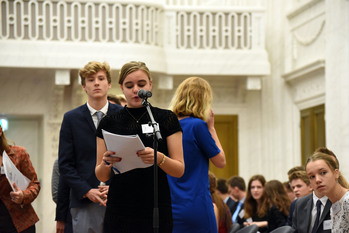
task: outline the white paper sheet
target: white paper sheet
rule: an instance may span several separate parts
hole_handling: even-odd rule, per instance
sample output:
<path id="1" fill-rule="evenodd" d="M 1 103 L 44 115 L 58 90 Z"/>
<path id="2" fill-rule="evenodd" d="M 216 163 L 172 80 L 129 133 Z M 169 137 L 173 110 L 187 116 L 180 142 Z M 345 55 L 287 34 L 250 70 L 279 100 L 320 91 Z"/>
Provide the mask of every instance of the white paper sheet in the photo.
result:
<path id="1" fill-rule="evenodd" d="M 144 168 L 152 166 L 152 164 L 146 164 L 137 156 L 136 152 L 145 149 L 143 144 L 138 135 L 122 135 L 114 134 L 104 130 L 102 130 L 107 149 L 107 150 L 115 152 L 117 157 L 121 157 L 122 159 L 121 161 L 113 164 L 113 167 L 116 168 L 119 173 L 123 173 L 137 168 Z M 114 171 L 115 173 L 115 168 Z"/>
<path id="2" fill-rule="evenodd" d="M 13 183 L 17 183 L 15 184 L 22 190 L 26 190 L 30 182 L 30 180 L 20 172 L 10 159 L 5 151 L 3 153 L 3 160 L 4 172 L 9 182 L 11 187 L 12 187 L 13 191 L 16 191 L 13 186 Z"/>

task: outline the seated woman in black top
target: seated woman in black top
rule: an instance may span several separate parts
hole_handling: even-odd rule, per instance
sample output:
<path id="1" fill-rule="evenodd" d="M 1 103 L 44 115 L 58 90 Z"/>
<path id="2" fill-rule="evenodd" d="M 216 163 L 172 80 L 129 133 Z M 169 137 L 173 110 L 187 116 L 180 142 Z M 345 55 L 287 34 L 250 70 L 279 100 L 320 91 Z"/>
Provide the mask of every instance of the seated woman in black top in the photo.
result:
<path id="1" fill-rule="evenodd" d="M 290 206 L 290 200 L 281 182 L 277 180 L 271 180 L 266 183 L 264 189 L 264 200 L 262 209 L 266 210 L 268 226 L 268 232 L 270 232 L 281 226 L 285 226 L 289 212 Z"/>
<path id="2" fill-rule="evenodd" d="M 237 221 L 242 227 L 254 224 L 259 227 L 258 231 L 261 233 L 267 232 L 267 217 L 265 212 L 262 207 L 264 200 L 264 186 L 266 181 L 263 175 L 255 175 L 250 178 L 248 184 L 248 188 L 245 201 L 244 202 L 244 210 L 240 212 L 239 217 L 238 215 Z"/>
<path id="3" fill-rule="evenodd" d="M 276 180 L 272 180 L 266 183 L 264 177 L 260 175 L 256 175 L 251 178 L 249 183 L 248 192 L 245 203 L 244 214 L 244 218 L 238 218 L 239 223 L 245 226 L 254 224 L 259 227 L 258 231 L 261 233 L 265 233 L 270 232 L 274 230 L 279 227 L 284 226 L 286 223 L 290 205 L 290 201 L 285 191 L 281 182 Z M 262 194 L 259 192 L 262 188 Z"/>

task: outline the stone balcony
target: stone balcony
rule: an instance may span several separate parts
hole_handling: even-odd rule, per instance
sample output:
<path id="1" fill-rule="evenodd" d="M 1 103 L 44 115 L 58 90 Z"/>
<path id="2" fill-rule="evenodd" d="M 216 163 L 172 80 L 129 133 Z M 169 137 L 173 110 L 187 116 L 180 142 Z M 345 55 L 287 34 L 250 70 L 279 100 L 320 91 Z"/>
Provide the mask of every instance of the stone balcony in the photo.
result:
<path id="1" fill-rule="evenodd" d="M 46 68 L 59 69 L 74 69 L 79 68 L 91 60 L 108 61 L 114 69 L 119 69 L 122 64 L 131 60 L 138 60 L 145 61 L 152 71 L 172 75 L 198 74 L 196 75 L 263 76 L 270 74 L 270 66 L 265 48 L 265 9 L 261 0 L 232 0 L 228 1 L 216 0 L 160 0 L 156 1 L 146 0 L 131 1 L 121 0 L 81 0 L 75 1 L 69 0 L 63 1 L 49 0 L 0 0 L 0 67 Z"/>

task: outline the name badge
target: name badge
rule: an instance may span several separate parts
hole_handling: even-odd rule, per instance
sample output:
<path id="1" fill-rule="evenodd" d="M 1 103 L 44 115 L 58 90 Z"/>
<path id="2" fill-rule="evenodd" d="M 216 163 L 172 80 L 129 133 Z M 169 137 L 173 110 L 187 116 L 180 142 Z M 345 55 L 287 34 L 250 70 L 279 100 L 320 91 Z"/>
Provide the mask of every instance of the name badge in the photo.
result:
<path id="1" fill-rule="evenodd" d="M 4 169 L 3 165 L 2 167 L 1 165 L 1 174 L 5 174 Z"/>
<path id="2" fill-rule="evenodd" d="M 323 230 L 328 230 L 332 229 L 332 220 L 324 220 L 323 225 Z"/>
<path id="3" fill-rule="evenodd" d="M 239 212 L 238 216 L 241 218 L 243 218 L 244 214 L 244 209 L 243 209 Z"/>
<path id="4" fill-rule="evenodd" d="M 153 133 L 154 130 L 152 126 L 149 126 L 149 124 L 143 124 L 141 125 L 142 127 L 142 133 L 145 134 Z"/>

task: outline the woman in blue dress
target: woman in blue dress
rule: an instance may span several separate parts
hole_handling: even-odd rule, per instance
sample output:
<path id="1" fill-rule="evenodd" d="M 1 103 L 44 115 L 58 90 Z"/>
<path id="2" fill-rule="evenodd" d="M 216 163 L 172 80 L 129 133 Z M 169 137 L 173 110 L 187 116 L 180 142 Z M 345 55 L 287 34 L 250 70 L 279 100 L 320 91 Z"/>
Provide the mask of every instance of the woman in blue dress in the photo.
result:
<path id="1" fill-rule="evenodd" d="M 183 151 L 185 166 L 185 171 L 183 176 L 179 178 L 168 176 L 171 194 L 173 219 L 173 233 L 212 232 L 217 232 L 217 227 L 212 200 L 210 194 L 208 173 L 210 160 L 216 167 L 223 168 L 226 163 L 225 155 L 215 130 L 214 125 L 214 115 L 211 109 L 212 93 L 211 87 L 207 81 L 198 77 L 190 77 L 182 82 L 177 89 L 171 103 L 171 109 L 177 116 L 183 131 Z"/>

